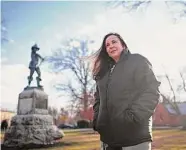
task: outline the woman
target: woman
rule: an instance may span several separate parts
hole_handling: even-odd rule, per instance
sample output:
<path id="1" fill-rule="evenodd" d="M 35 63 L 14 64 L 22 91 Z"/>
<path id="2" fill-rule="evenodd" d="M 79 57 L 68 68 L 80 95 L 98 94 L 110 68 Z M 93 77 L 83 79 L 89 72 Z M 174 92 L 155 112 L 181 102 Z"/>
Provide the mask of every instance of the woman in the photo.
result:
<path id="1" fill-rule="evenodd" d="M 104 37 L 103 42 L 93 67 L 93 73 L 96 83 L 96 88 L 94 110 L 94 117 L 93 124 L 94 130 L 99 132 L 103 150 L 151 150 L 152 132 L 152 116 L 156 107 L 158 103 L 160 94 L 158 88 L 160 84 L 157 80 L 152 70 L 152 67 L 149 61 L 144 57 L 138 54 L 132 54 L 130 53 L 126 44 L 119 34 L 113 33 L 109 33 Z"/>

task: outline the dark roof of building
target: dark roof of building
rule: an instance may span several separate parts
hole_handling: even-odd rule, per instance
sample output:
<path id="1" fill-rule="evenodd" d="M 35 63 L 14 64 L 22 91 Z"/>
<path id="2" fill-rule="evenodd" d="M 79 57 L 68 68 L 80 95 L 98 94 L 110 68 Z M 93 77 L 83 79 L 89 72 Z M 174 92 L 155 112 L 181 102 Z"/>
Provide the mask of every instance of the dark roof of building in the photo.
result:
<path id="1" fill-rule="evenodd" d="M 186 103 L 185 102 L 183 103 L 179 103 L 177 104 L 180 111 L 181 115 L 186 115 Z M 177 114 L 178 113 L 174 110 L 176 109 L 173 109 L 172 105 L 168 104 L 163 105 L 166 107 L 169 113 L 173 114 Z"/>

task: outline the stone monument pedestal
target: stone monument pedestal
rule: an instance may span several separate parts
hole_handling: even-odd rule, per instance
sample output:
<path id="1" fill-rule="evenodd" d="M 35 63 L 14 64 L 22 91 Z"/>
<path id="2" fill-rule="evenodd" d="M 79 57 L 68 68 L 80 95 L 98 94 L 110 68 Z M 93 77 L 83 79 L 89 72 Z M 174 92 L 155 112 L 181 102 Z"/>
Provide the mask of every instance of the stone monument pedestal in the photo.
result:
<path id="1" fill-rule="evenodd" d="M 7 130 L 5 134 L 4 141 L 4 146 L 9 147 L 23 147 L 29 145 L 49 145 L 54 144 L 56 140 L 61 139 L 64 135 L 64 133 L 57 128 L 53 123 L 53 117 L 48 114 L 48 95 L 44 92 L 42 88 L 33 87 L 29 87 L 19 94 L 18 106 L 17 115 L 12 118 L 10 127 Z"/>

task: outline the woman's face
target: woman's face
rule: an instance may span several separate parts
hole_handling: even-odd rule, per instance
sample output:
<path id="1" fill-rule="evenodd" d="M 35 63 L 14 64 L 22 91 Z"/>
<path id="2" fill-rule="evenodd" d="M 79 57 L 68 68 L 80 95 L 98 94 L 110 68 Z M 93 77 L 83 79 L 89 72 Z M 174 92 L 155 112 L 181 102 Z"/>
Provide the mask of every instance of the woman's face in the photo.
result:
<path id="1" fill-rule="evenodd" d="M 116 63 L 119 59 L 121 54 L 121 52 L 122 52 L 124 48 L 121 43 L 120 39 L 116 36 L 114 35 L 110 35 L 105 41 L 106 50 L 108 54 L 111 58 L 115 60 Z"/>

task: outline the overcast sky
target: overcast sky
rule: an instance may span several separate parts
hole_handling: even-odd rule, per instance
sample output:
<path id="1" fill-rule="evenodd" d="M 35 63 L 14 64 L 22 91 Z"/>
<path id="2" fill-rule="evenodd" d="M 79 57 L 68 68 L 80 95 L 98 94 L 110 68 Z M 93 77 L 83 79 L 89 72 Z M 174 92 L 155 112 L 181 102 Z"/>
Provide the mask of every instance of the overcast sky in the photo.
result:
<path id="1" fill-rule="evenodd" d="M 139 53 L 147 57 L 153 65 L 154 69 L 156 75 L 164 75 L 164 71 L 162 66 L 164 66 L 171 78 L 175 89 L 177 84 L 181 82 L 178 71 L 186 66 L 185 55 L 186 57 L 186 48 L 185 44 L 186 34 L 186 20 L 180 18 L 176 23 L 172 17 L 170 11 L 162 1 L 156 1 L 151 5 L 150 5 L 146 11 L 134 13 L 124 13 L 122 8 L 112 9 L 108 8 L 105 2 L 98 1 L 90 2 L 75 2 L 71 1 L 67 2 L 33 2 L 18 2 L 1 2 L 2 10 L 2 16 L 5 20 L 10 42 L 2 45 L 1 52 L 1 107 L 16 110 L 18 99 L 18 94 L 23 91 L 24 88 L 27 84 L 27 77 L 29 74 L 28 64 L 30 60 L 31 47 L 35 42 L 39 45 L 40 49 L 39 53 L 43 56 L 48 56 L 57 48 L 64 39 L 76 37 L 83 37 L 87 36 L 95 42 L 91 49 L 95 50 L 99 49 L 104 35 L 110 32 L 117 32 L 123 37 L 132 53 Z M 59 79 L 66 80 L 67 75 L 57 76 L 48 69 L 48 65 L 46 64 L 41 66 L 43 83 L 45 91 L 49 96 L 49 105 L 58 107 L 66 106 L 65 97 L 58 98 L 58 94 L 53 87 Z M 166 79 L 162 80 L 161 90 L 166 93 L 169 94 L 169 88 Z M 186 99 L 186 95 L 183 93 L 178 93 L 178 99 Z M 176 6 L 171 10 L 177 10 L 182 8 Z"/>

